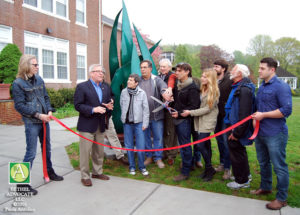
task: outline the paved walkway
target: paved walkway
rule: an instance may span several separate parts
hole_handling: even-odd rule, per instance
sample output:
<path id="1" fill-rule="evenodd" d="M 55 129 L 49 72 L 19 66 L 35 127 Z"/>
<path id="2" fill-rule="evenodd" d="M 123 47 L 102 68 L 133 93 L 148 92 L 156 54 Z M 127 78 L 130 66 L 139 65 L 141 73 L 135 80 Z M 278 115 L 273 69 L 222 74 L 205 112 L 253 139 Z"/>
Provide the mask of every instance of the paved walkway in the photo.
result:
<path id="1" fill-rule="evenodd" d="M 57 215 L 62 214 L 66 215 L 99 214 L 126 214 L 140 214 L 144 215 L 151 214 L 206 214 L 211 215 L 228 214 L 233 215 L 237 214 L 250 215 L 266 215 L 270 214 L 283 215 L 293 215 L 300 214 L 300 209 L 296 208 L 286 207 L 280 211 L 272 211 L 265 209 L 265 201 L 257 200 L 207 192 L 158 184 L 118 177 L 111 176 L 111 180 L 107 181 L 93 180 L 93 187 L 83 187 L 80 182 L 80 172 L 73 169 L 70 163 L 64 147 L 73 142 L 78 141 L 78 137 L 66 131 L 55 122 L 51 122 L 52 162 L 57 173 L 63 175 L 65 179 L 61 182 L 52 182 L 45 184 L 42 178 L 42 166 L 40 150 L 35 160 L 31 174 L 32 186 L 36 188 L 39 192 L 37 196 L 31 197 L 26 197 L 23 202 L 27 209 L 34 209 L 34 212 L 28 213 L 5 212 L 6 209 L 11 209 L 13 204 L 18 204 L 15 198 L 7 197 L 9 190 L 13 185 L 8 185 L 8 162 L 18 161 L 22 161 L 25 150 L 25 135 L 23 126 L 18 126 L 0 125 L 0 214 L 22 214 Z M 76 127 L 77 117 L 74 118 L 64 119 L 63 123 L 70 127 Z"/>

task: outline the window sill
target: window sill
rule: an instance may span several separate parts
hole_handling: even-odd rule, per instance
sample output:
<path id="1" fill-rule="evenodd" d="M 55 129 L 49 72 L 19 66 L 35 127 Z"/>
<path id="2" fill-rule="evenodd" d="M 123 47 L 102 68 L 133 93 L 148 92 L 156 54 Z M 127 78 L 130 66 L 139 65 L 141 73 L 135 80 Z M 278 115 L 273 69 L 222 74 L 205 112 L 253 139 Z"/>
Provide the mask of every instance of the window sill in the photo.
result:
<path id="1" fill-rule="evenodd" d="M 75 24 L 76 24 L 82 27 L 88 28 L 88 26 L 87 25 L 76 21 Z"/>
<path id="2" fill-rule="evenodd" d="M 51 83 L 55 84 L 58 83 L 69 84 L 73 83 L 69 80 L 65 80 L 57 79 L 43 79 L 45 83 Z"/>

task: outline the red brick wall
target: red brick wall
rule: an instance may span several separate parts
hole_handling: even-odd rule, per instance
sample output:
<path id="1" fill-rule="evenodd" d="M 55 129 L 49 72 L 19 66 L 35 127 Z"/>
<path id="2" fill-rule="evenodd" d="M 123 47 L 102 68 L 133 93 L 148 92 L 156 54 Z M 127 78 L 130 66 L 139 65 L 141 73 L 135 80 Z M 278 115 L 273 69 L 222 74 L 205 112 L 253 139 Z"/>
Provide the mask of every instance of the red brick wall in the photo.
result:
<path id="1" fill-rule="evenodd" d="M 23 124 L 21 115 L 16 111 L 14 107 L 14 103 L 13 100 L 0 100 L 0 124 L 10 124 L 19 125 Z"/>
<path id="2" fill-rule="evenodd" d="M 3 0 L 0 0 L 0 24 L 13 27 L 13 42 L 19 47 L 22 52 L 24 52 L 24 30 L 67 40 L 69 41 L 69 48 L 70 76 L 71 84 L 51 84 L 53 83 L 46 84 L 47 87 L 56 88 L 56 89 L 64 87 L 68 88 L 76 86 L 77 75 L 76 72 L 76 43 L 82 43 L 87 45 L 87 70 L 89 65 L 97 63 L 100 63 L 100 50 L 99 48 L 100 42 L 99 26 L 101 14 L 99 17 L 99 0 L 86 0 L 86 21 L 87 27 L 76 24 L 76 0 L 69 0 L 69 22 L 52 16 L 49 16 L 45 14 L 22 6 L 23 0 L 15 0 L 14 3 L 10 3 Z M 52 33 L 47 33 L 47 28 L 52 28 Z"/>

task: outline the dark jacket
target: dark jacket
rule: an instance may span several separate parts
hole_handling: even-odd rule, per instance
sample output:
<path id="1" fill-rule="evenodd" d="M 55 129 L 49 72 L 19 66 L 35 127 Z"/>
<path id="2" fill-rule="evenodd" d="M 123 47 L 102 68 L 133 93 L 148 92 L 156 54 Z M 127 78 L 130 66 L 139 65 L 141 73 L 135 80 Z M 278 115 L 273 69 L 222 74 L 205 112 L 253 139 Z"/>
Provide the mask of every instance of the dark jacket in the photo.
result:
<path id="1" fill-rule="evenodd" d="M 77 128 L 79 131 L 93 133 L 100 127 L 101 132 L 104 132 L 107 127 L 108 129 L 108 120 L 111 115 L 111 111 L 106 108 L 106 113 L 102 114 L 98 113 L 92 113 L 93 108 L 99 106 L 105 107 L 99 102 L 98 96 L 94 87 L 90 80 L 77 84 L 76 90 L 74 96 L 74 105 L 76 110 L 80 113 L 77 125 Z M 110 87 L 107 83 L 103 82 L 101 86 L 102 92 L 102 103 L 109 103 L 111 98 L 112 93 Z"/>
<path id="2" fill-rule="evenodd" d="M 178 119 L 182 119 L 186 118 L 188 117 L 182 117 L 180 114 L 184 111 L 182 110 L 194 110 L 199 108 L 200 106 L 200 91 L 199 89 L 193 81 L 192 84 L 189 85 L 180 90 L 178 90 L 177 85 L 176 83 L 173 91 L 174 101 L 172 104 L 172 107 L 178 111 Z M 192 116 L 187 116 L 190 117 Z"/>
<path id="3" fill-rule="evenodd" d="M 236 90 L 233 96 L 233 98 L 231 108 L 229 115 L 229 120 L 231 125 L 232 125 L 243 119 L 247 117 L 253 113 L 255 109 L 255 87 L 251 80 L 247 78 L 243 78 Z M 252 120 L 250 120 L 239 126 L 233 130 L 233 136 L 239 139 L 240 143 L 243 145 L 250 145 L 254 142 L 253 141 L 248 139 L 252 135 L 253 131 Z"/>
<path id="4" fill-rule="evenodd" d="M 159 75 L 160 78 L 167 84 L 168 84 L 168 82 L 170 75 L 175 74 L 171 71 L 169 71 L 167 75 L 163 77 L 163 75 Z"/>
<path id="5" fill-rule="evenodd" d="M 227 101 L 229 95 L 231 91 L 231 86 L 233 82 L 229 79 L 229 72 L 227 72 L 224 74 L 224 78 L 218 83 L 220 94 L 218 106 L 219 112 L 217 120 L 217 123 L 223 123 L 223 120 L 225 116 L 225 108 L 224 108 Z"/>
<path id="6" fill-rule="evenodd" d="M 34 123 L 42 123 L 42 121 L 33 116 L 37 113 L 44 114 L 48 114 L 49 111 L 55 111 L 51 106 L 49 97 L 47 93 L 43 79 L 39 75 L 35 75 L 32 82 L 25 80 L 21 78 L 17 78 L 13 83 L 12 88 L 13 97 L 15 105 L 15 109 L 22 115 L 24 121 L 30 121 Z"/>

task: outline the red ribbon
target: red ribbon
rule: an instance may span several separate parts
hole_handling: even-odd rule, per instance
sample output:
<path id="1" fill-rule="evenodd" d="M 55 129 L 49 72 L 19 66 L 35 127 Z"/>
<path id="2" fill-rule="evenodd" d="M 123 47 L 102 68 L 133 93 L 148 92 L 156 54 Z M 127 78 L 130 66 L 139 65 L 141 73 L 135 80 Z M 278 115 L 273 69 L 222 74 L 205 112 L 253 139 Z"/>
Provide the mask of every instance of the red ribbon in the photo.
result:
<path id="1" fill-rule="evenodd" d="M 50 181 L 48 174 L 47 168 L 46 155 L 46 125 L 44 121 L 43 124 L 43 129 L 44 133 L 43 138 L 42 156 L 43 164 L 43 172 L 45 181 L 48 182 Z"/>
<path id="2" fill-rule="evenodd" d="M 160 151 L 171 150 L 175 149 L 182 148 L 199 143 L 206 141 L 223 134 L 237 127 L 251 119 L 252 119 L 252 117 L 251 115 L 231 126 L 215 134 L 205 138 L 193 142 L 178 146 L 166 148 L 158 149 L 144 149 L 146 150 L 138 149 L 133 149 L 123 148 L 111 146 L 91 140 L 79 134 L 72 130 L 55 117 L 51 115 L 51 119 L 55 120 L 55 121 L 68 130 L 73 133 L 80 137 L 96 144 L 97 144 L 110 148 L 118 149 L 121 150 L 132 151 L 139 152 L 137 151 L 147 152 Z M 256 121 L 256 126 L 253 135 L 248 139 L 252 140 L 257 136 L 259 129 L 259 121 Z"/>

